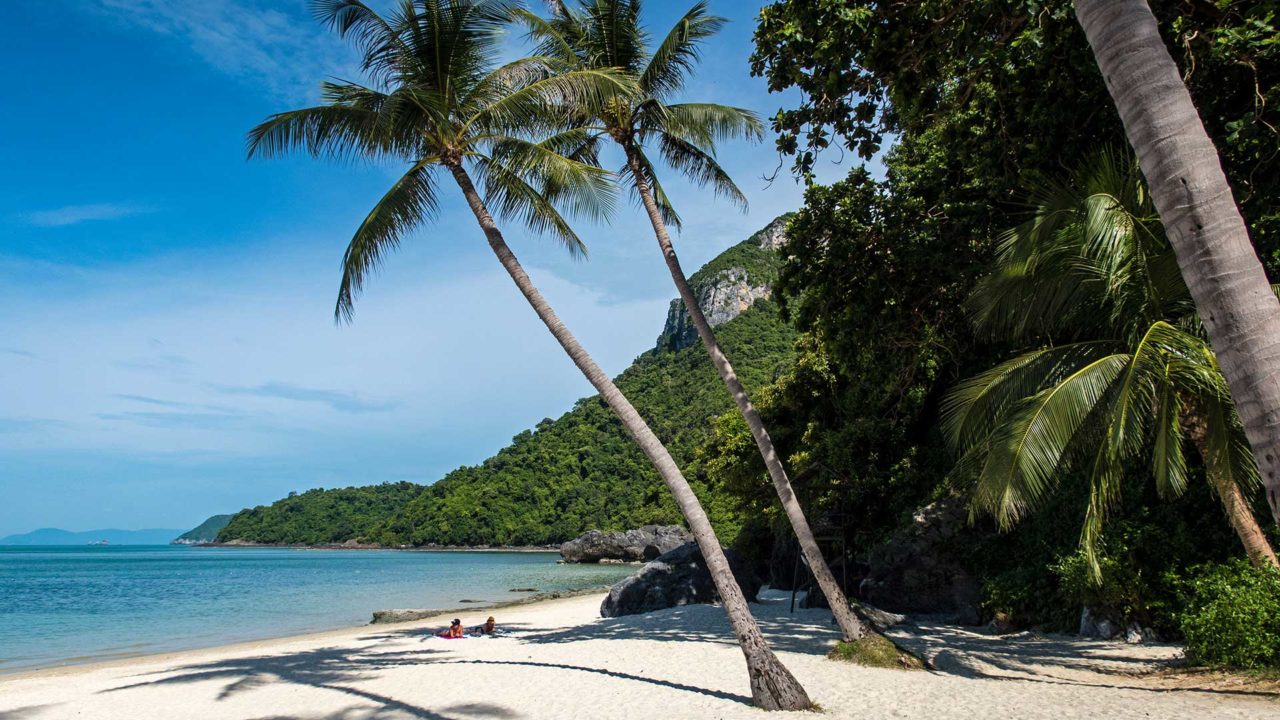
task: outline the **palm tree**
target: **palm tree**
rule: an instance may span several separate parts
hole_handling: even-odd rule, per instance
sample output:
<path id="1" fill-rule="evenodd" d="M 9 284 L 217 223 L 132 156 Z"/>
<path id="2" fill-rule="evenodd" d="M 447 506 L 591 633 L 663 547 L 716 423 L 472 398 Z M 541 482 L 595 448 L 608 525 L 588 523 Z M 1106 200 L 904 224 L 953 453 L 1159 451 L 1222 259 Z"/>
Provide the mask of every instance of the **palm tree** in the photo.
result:
<path id="1" fill-rule="evenodd" d="M 273 115 L 249 133 L 249 156 L 272 156 L 298 150 L 320 157 L 357 157 L 403 161 L 410 168 L 378 202 L 358 228 L 346 252 L 336 311 L 339 320 L 350 320 L 355 298 L 366 280 L 403 236 L 433 220 L 439 204 L 437 181 L 441 169 L 454 180 L 478 222 L 492 251 L 544 324 L 622 422 L 665 481 L 698 544 L 747 661 L 754 702 L 765 709 L 803 709 L 811 704 L 802 687 L 769 649 L 734 578 L 706 515 L 673 459 L 636 410 L 566 328 L 531 281 L 500 232 L 493 213 L 556 237 L 575 255 L 585 250 L 556 205 L 599 218 L 609 210 L 614 196 L 607 172 L 564 153 L 581 145 L 583 130 L 566 128 L 563 107 L 591 107 L 627 94 L 634 83 L 610 70 L 562 68 L 555 58 L 531 57 L 494 67 L 500 39 L 518 7 L 502 0 L 402 0 L 385 18 L 357 0 L 312 0 L 316 17 L 356 45 L 372 87 L 350 82 L 324 83 L 324 105 Z"/>
<path id="2" fill-rule="evenodd" d="M 1160 35 L 1155 18 L 1145 0 L 1075 0 L 1076 12 L 1148 183 L 1156 207 L 1229 386 L 1263 480 L 1275 522 L 1280 525 L 1280 303 L 1271 291 L 1222 168 L 1219 156 L 1202 123 L 1188 91 Z"/>
<path id="3" fill-rule="evenodd" d="M 524 16 L 543 54 L 561 59 L 569 68 L 618 68 L 635 78 L 640 93 L 608 102 L 596 112 L 580 112 L 580 126 L 591 134 L 584 141 L 583 153 L 596 156 L 598 139 L 609 138 L 622 149 L 626 161 L 618 176 L 636 193 L 647 213 L 663 257 L 683 303 L 704 346 L 748 426 L 805 557 L 836 618 L 846 642 L 858 640 L 866 633 L 826 562 L 763 421 L 721 347 L 683 271 L 666 226 L 680 226 L 680 219 L 658 180 L 655 164 L 645 149 L 651 142 L 664 162 L 700 186 L 711 185 L 717 194 L 745 208 L 746 199 L 715 157 L 716 142 L 735 137 L 762 138 L 761 120 L 749 110 L 711 103 L 669 103 L 683 87 L 698 58 L 702 42 L 720 30 L 726 20 L 709 14 L 706 2 L 697 2 L 682 16 L 654 49 L 649 48 L 649 37 L 642 24 L 640 0 L 581 0 L 577 9 L 554 3 L 550 20 L 526 12 Z"/>
<path id="4" fill-rule="evenodd" d="M 957 385 L 943 401 L 943 421 L 948 441 L 962 454 L 957 474 L 975 476 L 975 508 L 992 514 L 1003 528 L 1014 523 L 1054 488 L 1056 478 L 1075 463 L 1086 463 L 1092 490 L 1081 541 L 1096 570 L 1095 549 L 1106 510 L 1118 495 L 1124 467 L 1147 461 L 1160 494 L 1174 497 L 1185 489 L 1188 475 L 1182 442 L 1189 439 L 1202 458 L 1205 474 L 1253 563 L 1277 565 L 1276 556 L 1253 515 L 1247 497 L 1258 488 L 1258 475 L 1226 384 L 1135 163 L 1107 152 L 1089 163 L 1073 184 L 1049 183 L 1034 192 L 1034 216 L 1002 237 L 993 274 L 981 281 L 970 302 L 978 328 L 997 339 L 1022 343 L 1048 338 L 1051 342 Z"/>

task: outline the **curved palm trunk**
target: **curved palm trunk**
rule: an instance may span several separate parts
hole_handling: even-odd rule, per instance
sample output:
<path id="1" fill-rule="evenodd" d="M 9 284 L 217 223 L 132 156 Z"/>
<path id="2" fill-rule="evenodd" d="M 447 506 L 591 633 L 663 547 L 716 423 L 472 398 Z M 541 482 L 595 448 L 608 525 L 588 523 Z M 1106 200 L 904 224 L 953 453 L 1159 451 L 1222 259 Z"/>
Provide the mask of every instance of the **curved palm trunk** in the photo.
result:
<path id="1" fill-rule="evenodd" d="M 1215 148 L 1205 130 L 1188 91 L 1159 34 L 1157 23 L 1145 0 L 1075 0 L 1076 13 L 1135 150 L 1163 224 L 1231 392 L 1262 477 L 1275 522 L 1280 523 L 1280 300 L 1274 296 L 1232 195 Z"/>
<path id="2" fill-rule="evenodd" d="M 1270 565 L 1280 569 L 1280 562 L 1264 533 L 1255 518 L 1248 502 L 1237 483 L 1231 480 L 1210 475 L 1209 480 L 1217 492 L 1231 525 L 1237 534 L 1251 563 L 1256 566 Z M 1179 421 L 1183 431 L 1192 441 L 1207 466 L 1210 451 L 1207 437 L 1207 419 L 1202 414 L 1193 410 L 1182 414 Z"/>
<path id="3" fill-rule="evenodd" d="M 657 470 L 672 494 L 700 549 L 747 662 L 753 703 L 766 710 L 807 710 L 812 704 L 802 686 L 777 658 L 765 641 L 730 568 L 720 544 L 700 503 L 667 450 L 631 404 L 560 320 L 530 279 L 508 246 L 464 168 L 456 164 L 448 166 L 485 234 L 490 247 L 534 310 L 573 361 L 600 394 Z"/>
<path id="4" fill-rule="evenodd" d="M 866 628 L 853 612 L 848 601 L 825 560 L 804 513 L 794 493 L 787 474 L 764 425 L 750 398 L 720 346 L 683 271 L 649 185 L 633 148 L 627 147 L 628 166 L 652 225 L 673 281 L 709 356 L 746 422 L 755 441 L 788 519 L 813 574 L 832 609 L 845 641 L 850 642 L 860 639 L 866 634 Z"/>

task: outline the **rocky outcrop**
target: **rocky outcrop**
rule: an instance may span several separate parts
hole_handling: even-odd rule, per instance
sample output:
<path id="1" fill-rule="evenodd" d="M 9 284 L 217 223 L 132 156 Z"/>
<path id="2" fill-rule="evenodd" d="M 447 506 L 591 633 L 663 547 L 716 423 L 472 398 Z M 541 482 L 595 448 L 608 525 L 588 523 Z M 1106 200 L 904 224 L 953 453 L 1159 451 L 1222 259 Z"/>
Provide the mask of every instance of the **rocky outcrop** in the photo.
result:
<path id="1" fill-rule="evenodd" d="M 1141 644 L 1145 642 L 1156 642 L 1161 639 L 1156 631 L 1149 627 L 1145 627 L 1135 620 L 1130 620 L 1127 624 L 1114 613 L 1099 612 L 1087 606 L 1082 609 L 1078 633 L 1082 637 L 1105 640 L 1121 639 L 1130 644 Z"/>
<path id="2" fill-rule="evenodd" d="M 883 609 L 908 614 L 922 613 L 951 615 L 957 623 L 975 625 L 979 623 L 980 585 L 959 560 L 956 548 L 963 546 L 964 535 L 968 530 L 968 512 L 963 501 L 956 499 L 944 499 L 917 510 L 908 526 L 899 530 L 888 541 L 871 550 L 867 574 L 860 584 L 858 598 Z"/>
<path id="3" fill-rule="evenodd" d="M 631 562 L 649 561 L 690 541 L 692 537 L 687 530 L 679 526 L 648 525 L 623 532 L 605 533 L 593 530 L 561 545 L 560 552 L 564 561 L 570 563 Z"/>
<path id="4" fill-rule="evenodd" d="M 715 280 L 694 289 L 698 296 L 699 304 L 712 327 L 716 327 L 743 314 L 756 300 L 770 296 L 768 285 L 752 285 L 746 269 L 739 267 L 732 267 L 721 271 Z M 695 344 L 698 340 L 697 331 L 681 300 L 677 299 L 671 302 L 662 335 L 669 349 L 677 350 Z"/>
<path id="5" fill-rule="evenodd" d="M 762 250 L 777 251 L 785 240 L 785 227 L 793 214 L 789 213 L 778 217 L 771 222 L 764 228 L 756 233 L 752 238 Z"/>
<path id="6" fill-rule="evenodd" d="M 601 605 L 601 617 L 614 617 L 644 613 L 667 608 L 698 603 L 711 603 L 718 599 L 710 574 L 696 543 L 690 542 L 649 562 L 636 574 L 614 585 Z M 748 601 L 754 601 L 762 585 L 744 558 L 733 550 L 726 549 L 725 553 L 737 581 Z"/>
<path id="7" fill-rule="evenodd" d="M 741 244 L 732 248 L 717 259 L 734 258 L 723 263 L 710 263 L 688 280 L 711 327 L 717 327 L 739 316 L 759 300 L 770 297 L 773 272 L 759 272 L 760 265 L 770 266 L 775 261 L 771 259 L 785 239 L 784 232 L 789 215 L 784 215 L 777 218 Z M 678 298 L 670 302 L 667 318 L 657 344 L 658 349 L 677 350 L 698 343 L 697 331 L 682 301 Z"/>

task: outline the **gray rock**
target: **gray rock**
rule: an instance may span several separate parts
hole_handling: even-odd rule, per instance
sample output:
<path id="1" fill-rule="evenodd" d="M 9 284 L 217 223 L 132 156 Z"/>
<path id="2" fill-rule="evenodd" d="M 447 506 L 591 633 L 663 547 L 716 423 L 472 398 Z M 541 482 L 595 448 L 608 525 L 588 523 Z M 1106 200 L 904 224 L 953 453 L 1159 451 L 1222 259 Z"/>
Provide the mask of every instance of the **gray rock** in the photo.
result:
<path id="1" fill-rule="evenodd" d="M 779 250 L 785 239 L 785 227 L 791 216 L 789 213 L 776 218 L 754 236 L 759 239 L 759 247 L 764 250 Z"/>
<path id="2" fill-rule="evenodd" d="M 649 561 L 690 541 L 692 537 L 687 530 L 679 526 L 646 525 L 640 528 L 622 532 L 608 533 L 592 530 L 575 539 L 561 545 L 560 552 L 564 561 L 571 563 L 632 562 Z"/>
<path id="3" fill-rule="evenodd" d="M 439 615 L 442 611 L 438 609 L 389 609 L 374 611 L 371 624 L 383 624 L 409 622 Z"/>
<path id="4" fill-rule="evenodd" d="M 917 509 L 909 525 L 897 531 L 885 542 L 871 550 L 868 560 L 868 571 L 859 586 L 858 598 L 886 610 L 911 614 L 943 614 L 954 617 L 960 624 L 975 625 L 980 622 L 980 590 L 978 582 L 964 566 L 956 550 L 964 544 L 964 536 L 968 531 L 968 510 L 962 499 L 948 498 Z"/>
<path id="5" fill-rule="evenodd" d="M 1123 624 L 1118 622 L 1111 618 L 1100 614 L 1088 607 L 1083 607 L 1078 634 L 1083 637 L 1107 640 L 1111 640 L 1122 633 Z"/>
<path id="6" fill-rule="evenodd" d="M 1135 621 L 1131 621 L 1125 632 L 1125 642 L 1129 644 L 1140 644 L 1144 641 L 1143 628 Z"/>
<path id="7" fill-rule="evenodd" d="M 860 620 L 869 625 L 876 631 L 882 633 L 888 628 L 903 623 L 906 619 L 905 614 L 893 613 L 880 609 L 868 604 L 855 601 L 851 603 L 851 607 Z"/>
<path id="8" fill-rule="evenodd" d="M 711 577 L 696 543 L 690 542 L 649 562 L 636 574 L 614 585 L 601 605 L 601 617 L 614 617 L 644 613 L 667 608 L 698 603 L 711 603 L 718 599 Z M 748 600 L 754 602 L 762 585 L 745 559 L 733 550 L 726 549 L 725 553 L 738 585 Z"/>

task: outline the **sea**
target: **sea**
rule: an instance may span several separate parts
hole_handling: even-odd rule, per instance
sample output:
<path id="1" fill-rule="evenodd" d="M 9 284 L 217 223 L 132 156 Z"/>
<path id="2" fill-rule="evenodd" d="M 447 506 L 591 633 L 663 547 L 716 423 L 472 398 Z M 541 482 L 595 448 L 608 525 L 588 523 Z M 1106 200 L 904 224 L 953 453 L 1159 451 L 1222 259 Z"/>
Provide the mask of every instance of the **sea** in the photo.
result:
<path id="1" fill-rule="evenodd" d="M 574 590 L 611 584 L 636 570 L 627 566 L 559 564 L 557 552 L 342 550 L 162 546 L 0 546 L 0 674 L 355 626 L 368 623 L 374 610 L 397 608 L 465 608 L 457 613 L 469 624 L 482 622 L 490 612 L 482 607 L 530 595 L 515 589 L 536 588 L 538 592 Z"/>

